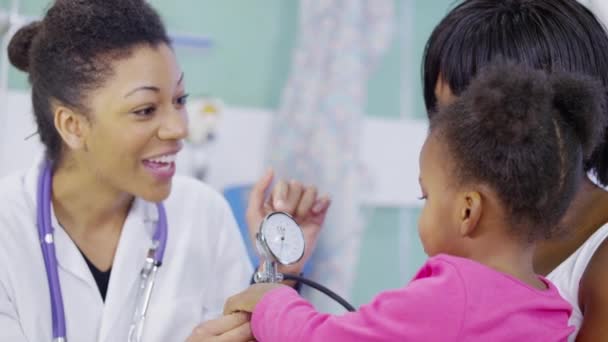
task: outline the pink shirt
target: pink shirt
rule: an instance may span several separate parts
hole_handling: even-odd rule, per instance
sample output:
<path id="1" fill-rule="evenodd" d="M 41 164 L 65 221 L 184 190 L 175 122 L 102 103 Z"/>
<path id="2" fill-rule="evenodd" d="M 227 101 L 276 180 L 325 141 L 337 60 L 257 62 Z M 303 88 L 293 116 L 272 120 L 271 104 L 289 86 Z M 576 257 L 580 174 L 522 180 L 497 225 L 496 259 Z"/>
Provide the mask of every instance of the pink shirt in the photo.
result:
<path id="1" fill-rule="evenodd" d="M 284 287 L 269 292 L 256 306 L 252 318 L 252 328 L 255 336 L 260 342 L 285 341 L 468 341 L 544 341 L 566 341 L 573 328 L 567 325 L 571 307 L 559 294 L 555 286 L 545 279 L 541 278 L 549 287 L 545 290 L 536 289 L 514 278 L 471 260 L 445 255 L 440 255 L 429 259 L 409 285 L 400 289 L 381 293 L 369 304 L 363 306 L 356 312 L 338 316 L 319 313 L 306 301 L 290 288 Z"/>

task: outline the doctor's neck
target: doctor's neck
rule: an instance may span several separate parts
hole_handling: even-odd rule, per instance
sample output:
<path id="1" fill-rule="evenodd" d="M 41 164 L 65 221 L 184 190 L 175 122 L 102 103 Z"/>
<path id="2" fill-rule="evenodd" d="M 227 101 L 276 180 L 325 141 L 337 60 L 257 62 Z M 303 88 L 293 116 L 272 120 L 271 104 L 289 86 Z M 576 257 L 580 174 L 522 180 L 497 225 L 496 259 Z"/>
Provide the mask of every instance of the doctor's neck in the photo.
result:
<path id="1" fill-rule="evenodd" d="M 75 163 L 63 162 L 54 170 L 52 184 L 52 201 L 55 214 L 62 227 L 74 238 L 72 234 L 84 235 L 108 232 L 120 233 L 122 227 L 134 198 L 133 195 L 120 191 L 112 187 L 97 176 L 93 171 Z"/>

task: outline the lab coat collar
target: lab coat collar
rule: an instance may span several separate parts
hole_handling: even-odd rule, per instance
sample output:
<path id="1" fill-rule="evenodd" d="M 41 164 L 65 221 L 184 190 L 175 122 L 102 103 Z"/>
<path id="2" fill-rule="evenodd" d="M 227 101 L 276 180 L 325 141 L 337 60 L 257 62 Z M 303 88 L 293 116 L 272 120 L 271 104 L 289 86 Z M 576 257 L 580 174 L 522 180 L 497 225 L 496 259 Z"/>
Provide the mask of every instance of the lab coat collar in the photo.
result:
<path id="1" fill-rule="evenodd" d="M 121 311 L 129 310 L 133 307 L 134 299 L 141 269 L 144 263 L 147 250 L 151 245 L 152 238 L 158 217 L 156 205 L 136 197 L 124 223 L 114 259 L 106 297 L 105 306 L 102 300 L 96 283 L 83 257 L 75 244 L 59 224 L 51 206 L 51 212 L 58 266 L 73 276 L 81 280 L 89 287 L 91 291 L 95 291 L 99 300 L 99 305 L 103 306 L 103 313 L 99 336 L 99 341 L 104 341 L 120 316 Z M 25 179 L 25 186 L 29 199 L 36 209 L 36 198 L 39 174 L 43 171 L 42 157 L 27 173 Z"/>

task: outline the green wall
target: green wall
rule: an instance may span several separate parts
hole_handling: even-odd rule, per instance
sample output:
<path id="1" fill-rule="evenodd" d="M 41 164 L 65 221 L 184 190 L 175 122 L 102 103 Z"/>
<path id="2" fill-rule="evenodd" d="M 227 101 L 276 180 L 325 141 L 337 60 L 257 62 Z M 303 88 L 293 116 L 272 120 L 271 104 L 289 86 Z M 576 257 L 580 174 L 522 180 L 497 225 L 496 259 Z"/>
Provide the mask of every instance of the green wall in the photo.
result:
<path id="1" fill-rule="evenodd" d="M 212 38 L 214 45 L 211 49 L 196 49 L 177 47 L 178 56 L 187 75 L 188 86 L 192 94 L 211 94 L 223 98 L 227 103 L 242 106 L 276 108 L 279 102 L 282 87 L 286 79 L 296 38 L 298 15 L 298 2 L 294 0 L 272 0 L 254 1 L 232 0 L 149 0 L 151 4 L 159 10 L 171 32 L 196 34 Z M 368 107 L 366 112 L 370 115 L 386 117 L 398 117 L 401 111 L 400 97 L 404 90 L 410 90 L 415 103 L 412 112 L 404 115 L 425 117 L 420 84 L 420 62 L 425 42 L 434 26 L 445 13 L 454 0 L 395 0 L 397 12 L 397 29 L 394 41 L 372 75 L 369 84 Z M 49 0 L 21 0 L 21 13 L 31 16 L 40 16 L 49 4 Z M 10 87 L 15 88 L 27 88 L 27 83 L 24 74 L 12 69 L 10 75 Z M 403 47 L 403 36 L 411 30 L 411 45 Z M 12 0 L 0 0 L 0 7 L 7 8 Z M 405 13 L 404 8 L 413 8 L 414 15 Z M 404 83 L 401 78 L 404 73 L 410 76 Z"/>
<path id="2" fill-rule="evenodd" d="M 394 41 L 377 67 L 369 82 L 368 107 L 366 112 L 373 116 L 392 117 L 404 116 L 420 118 L 425 117 L 424 102 L 422 97 L 421 76 L 421 62 L 425 44 L 433 28 L 446 13 L 448 8 L 455 0 L 395 0 L 396 16 L 396 28 Z M 413 102 L 410 106 L 410 111 L 402 112 L 401 107 L 401 95 L 408 92 Z"/>
<path id="3" fill-rule="evenodd" d="M 176 47 L 179 59 L 186 73 L 186 79 L 189 90 L 193 95 L 202 94 L 210 94 L 221 97 L 226 103 L 241 106 L 272 108 L 277 106 L 281 90 L 287 76 L 296 31 L 298 6 L 296 1 L 268 0 L 261 2 L 234 0 L 217 0 L 213 1 L 187 0 L 170 1 L 164 0 L 151 0 L 151 4 L 158 9 L 171 32 L 201 35 L 212 39 L 214 46 L 210 49 L 201 49 Z M 21 13 L 31 16 L 42 16 L 49 2 L 41 0 L 22 0 Z M 25 74 L 11 69 L 9 86 L 13 88 L 27 88 Z M 0 0 L 3 8 L 7 8 L 8 0 Z"/>

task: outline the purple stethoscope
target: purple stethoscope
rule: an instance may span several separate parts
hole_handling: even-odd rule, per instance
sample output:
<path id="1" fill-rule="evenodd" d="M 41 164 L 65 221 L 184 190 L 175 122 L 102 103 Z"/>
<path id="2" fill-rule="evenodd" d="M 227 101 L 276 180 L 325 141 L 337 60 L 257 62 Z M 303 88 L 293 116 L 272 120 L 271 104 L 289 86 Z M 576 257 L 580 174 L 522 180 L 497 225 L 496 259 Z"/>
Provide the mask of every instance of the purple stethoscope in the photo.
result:
<path id="1" fill-rule="evenodd" d="M 57 260 L 55 250 L 53 230 L 51 222 L 51 196 L 52 162 L 46 160 L 43 166 L 43 171 L 38 179 L 37 198 L 37 225 L 45 266 L 51 299 L 53 342 L 66 342 L 66 323 L 61 290 L 57 268 Z M 152 246 L 148 251 L 143 268 L 140 273 L 140 279 L 133 318 L 129 331 L 128 342 L 140 341 L 143 331 L 145 319 L 158 269 L 162 264 L 167 240 L 167 221 L 165 209 L 162 203 L 157 203 L 158 221 L 152 240 Z"/>

